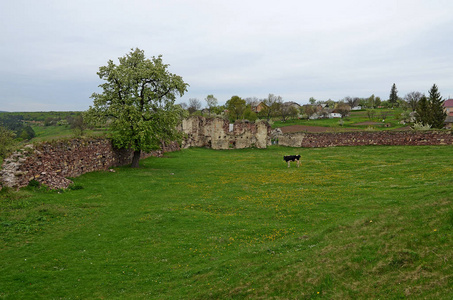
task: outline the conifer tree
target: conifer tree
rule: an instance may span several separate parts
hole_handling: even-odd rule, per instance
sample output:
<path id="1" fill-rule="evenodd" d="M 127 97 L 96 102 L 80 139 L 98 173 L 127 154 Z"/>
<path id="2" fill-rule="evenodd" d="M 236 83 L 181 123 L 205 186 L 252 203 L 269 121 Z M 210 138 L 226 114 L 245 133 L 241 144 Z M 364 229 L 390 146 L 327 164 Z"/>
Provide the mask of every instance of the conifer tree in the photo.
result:
<path id="1" fill-rule="evenodd" d="M 444 123 L 446 118 L 446 114 L 443 108 L 443 105 L 444 101 L 441 96 L 438 90 L 438 88 L 435 83 L 429 92 L 429 96 L 430 116 L 430 123 L 432 126 L 432 128 L 436 128 L 440 129 L 444 127 Z"/>
<path id="2" fill-rule="evenodd" d="M 397 96 L 398 91 L 396 87 L 396 86 L 395 82 L 392 86 L 391 91 L 389 98 L 389 103 L 390 103 L 392 107 L 396 106 L 398 102 L 398 94 Z"/>
<path id="3" fill-rule="evenodd" d="M 416 110 L 416 121 L 423 124 L 425 126 L 429 124 L 430 124 L 430 110 L 429 103 L 427 98 L 424 94 L 418 102 L 418 104 Z"/>

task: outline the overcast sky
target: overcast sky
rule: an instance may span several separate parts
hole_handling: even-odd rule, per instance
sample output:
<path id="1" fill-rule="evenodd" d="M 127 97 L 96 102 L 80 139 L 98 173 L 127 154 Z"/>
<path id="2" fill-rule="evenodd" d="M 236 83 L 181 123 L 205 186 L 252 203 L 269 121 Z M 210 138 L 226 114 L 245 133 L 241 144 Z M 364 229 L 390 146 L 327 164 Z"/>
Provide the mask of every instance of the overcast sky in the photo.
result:
<path id="1" fill-rule="evenodd" d="M 92 103 L 91 94 L 99 91 L 100 80 L 96 72 L 111 59 L 117 64 L 117 59 L 137 47 L 145 51 L 147 57 L 162 55 L 164 63 L 170 64 L 169 71 L 180 76 L 190 85 L 188 92 L 176 102 L 188 102 L 188 98 L 199 98 L 203 103 L 207 94 L 214 94 L 221 105 L 232 96 L 264 98 L 270 93 L 282 96 L 285 101 L 294 101 L 304 105 L 311 96 L 319 100 L 339 100 L 347 96 L 358 97 L 379 96 L 384 100 L 388 99 L 392 84 L 396 83 L 400 98 L 412 91 L 427 92 L 435 82 L 444 98 L 453 97 L 453 1 L 449 0 L 310 0 L 219 0 L 105 0 L 38 0 L 0 0 L 0 111 L 46 111 L 87 110 Z"/>

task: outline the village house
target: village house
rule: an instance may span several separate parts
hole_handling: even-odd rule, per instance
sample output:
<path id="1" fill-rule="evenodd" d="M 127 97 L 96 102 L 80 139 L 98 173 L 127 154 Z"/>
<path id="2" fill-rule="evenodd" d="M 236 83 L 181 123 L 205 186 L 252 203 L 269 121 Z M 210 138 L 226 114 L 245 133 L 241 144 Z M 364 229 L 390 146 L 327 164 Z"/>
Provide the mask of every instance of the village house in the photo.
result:
<path id="1" fill-rule="evenodd" d="M 453 127 L 453 99 L 449 99 L 445 101 L 443 105 L 444 106 L 444 110 L 447 116 L 445 120 L 445 128 L 450 129 Z"/>
<path id="2" fill-rule="evenodd" d="M 265 109 L 268 106 L 262 102 L 257 102 L 259 103 L 252 103 L 251 106 L 252 110 L 256 113 L 258 113 Z"/>
<path id="3" fill-rule="evenodd" d="M 445 101 L 443 105 L 444 107 L 444 111 L 446 112 L 447 116 L 453 116 L 453 99 L 449 99 Z"/>

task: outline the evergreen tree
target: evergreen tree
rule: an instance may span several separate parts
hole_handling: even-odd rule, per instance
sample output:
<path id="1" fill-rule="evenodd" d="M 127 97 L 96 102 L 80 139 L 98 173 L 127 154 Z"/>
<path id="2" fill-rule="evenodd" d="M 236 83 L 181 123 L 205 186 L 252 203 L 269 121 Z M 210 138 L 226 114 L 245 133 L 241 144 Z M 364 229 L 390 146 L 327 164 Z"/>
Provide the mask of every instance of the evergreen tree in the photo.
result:
<path id="1" fill-rule="evenodd" d="M 398 101 L 398 94 L 397 96 L 398 91 L 396 87 L 396 86 L 395 82 L 392 86 L 391 91 L 389 98 L 389 102 L 391 107 L 395 107 L 397 105 Z"/>
<path id="2" fill-rule="evenodd" d="M 416 121 L 423 124 L 425 126 L 429 124 L 430 124 L 430 118 L 431 120 L 430 113 L 430 108 L 428 100 L 426 96 L 422 94 L 422 96 L 418 102 L 416 110 Z"/>
<path id="3" fill-rule="evenodd" d="M 446 114 L 443 108 L 443 105 L 444 101 L 441 96 L 438 90 L 438 88 L 435 83 L 429 92 L 429 96 L 430 116 L 430 123 L 432 126 L 432 128 L 436 128 L 440 129 L 444 127 L 444 123 L 446 118 Z"/>

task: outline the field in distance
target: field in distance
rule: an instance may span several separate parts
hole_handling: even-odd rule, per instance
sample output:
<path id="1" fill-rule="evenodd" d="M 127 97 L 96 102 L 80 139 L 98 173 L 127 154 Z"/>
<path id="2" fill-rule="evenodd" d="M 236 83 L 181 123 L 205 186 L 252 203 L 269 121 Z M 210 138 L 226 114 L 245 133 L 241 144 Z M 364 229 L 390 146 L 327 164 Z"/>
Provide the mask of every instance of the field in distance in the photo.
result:
<path id="1" fill-rule="evenodd" d="M 335 299 L 404 298 L 451 299 L 453 274 L 453 201 L 453 160 L 450 146 L 404 147 L 344 147 L 317 149 L 298 149 L 273 146 L 264 150 L 253 149 L 220 151 L 205 149 L 190 149 L 166 154 L 164 158 L 150 158 L 143 161 L 141 169 L 117 168 L 115 172 L 95 172 L 76 178 L 74 189 L 58 193 L 30 188 L 19 192 L 3 191 L 0 195 L 0 254 L 2 258 L 0 278 L 0 297 L 9 299 L 90 298 L 199 299 L 258 298 L 298 299 L 315 298 Z M 301 168 L 287 168 L 282 155 L 302 154 Z"/>

